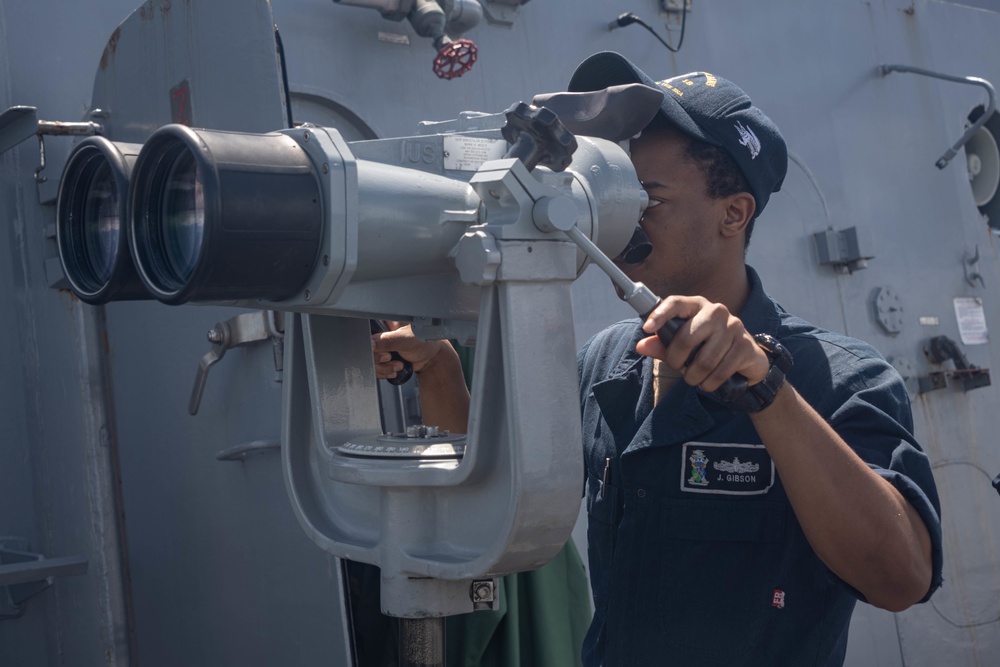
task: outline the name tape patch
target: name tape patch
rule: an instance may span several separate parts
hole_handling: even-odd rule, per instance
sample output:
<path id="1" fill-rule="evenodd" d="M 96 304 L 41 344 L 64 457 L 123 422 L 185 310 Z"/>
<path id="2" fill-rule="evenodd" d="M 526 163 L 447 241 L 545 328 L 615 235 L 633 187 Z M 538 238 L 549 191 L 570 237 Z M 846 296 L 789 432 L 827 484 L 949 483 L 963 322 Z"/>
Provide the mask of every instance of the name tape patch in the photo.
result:
<path id="1" fill-rule="evenodd" d="M 680 487 L 683 492 L 729 495 L 759 495 L 767 493 L 774 483 L 775 473 L 774 465 L 763 445 L 693 442 L 683 444 L 683 462 Z"/>

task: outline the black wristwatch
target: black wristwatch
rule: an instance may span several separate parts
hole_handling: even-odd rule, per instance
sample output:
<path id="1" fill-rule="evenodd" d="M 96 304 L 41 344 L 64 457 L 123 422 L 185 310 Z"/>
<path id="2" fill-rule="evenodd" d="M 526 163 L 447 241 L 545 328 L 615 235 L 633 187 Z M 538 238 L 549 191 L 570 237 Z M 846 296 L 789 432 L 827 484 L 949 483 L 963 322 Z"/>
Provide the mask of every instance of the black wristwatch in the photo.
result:
<path id="1" fill-rule="evenodd" d="M 744 395 L 728 404 L 732 409 L 749 413 L 759 411 L 769 406 L 775 398 L 785 379 L 785 374 L 792 368 L 793 360 L 791 353 L 772 335 L 760 333 L 753 336 L 754 340 L 766 353 L 770 361 L 770 366 L 768 372 L 763 381 L 748 387 Z"/>

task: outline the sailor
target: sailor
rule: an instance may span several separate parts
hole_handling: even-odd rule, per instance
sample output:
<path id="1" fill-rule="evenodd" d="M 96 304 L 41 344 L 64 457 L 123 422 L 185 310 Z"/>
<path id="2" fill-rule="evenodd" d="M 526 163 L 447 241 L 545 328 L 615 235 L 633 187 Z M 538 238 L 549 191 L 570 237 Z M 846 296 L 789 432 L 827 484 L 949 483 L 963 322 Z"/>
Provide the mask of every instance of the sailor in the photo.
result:
<path id="1" fill-rule="evenodd" d="M 785 177 L 788 151 L 777 127 L 739 87 L 721 77 L 701 71 L 656 82 L 621 55 L 605 51 L 586 59 L 572 76 L 569 91 L 587 91 L 636 82 L 664 92 L 658 114 L 630 144 L 631 158 L 650 202 L 640 223 L 653 248 L 647 259 L 620 267 L 664 299 L 646 319 L 620 322 L 595 335 L 579 353 L 588 517 L 588 550 L 595 614 L 582 650 L 585 666 L 631 667 L 637 665 L 842 665 L 850 620 L 857 599 L 894 612 L 927 600 L 941 584 L 942 552 L 939 503 L 928 460 L 915 439 L 907 393 L 897 372 L 869 344 L 815 327 L 788 312 L 766 294 L 757 273 L 744 262 L 754 224 Z M 443 342 L 421 343 L 404 329 L 374 336 L 377 371 L 384 378 L 400 369 L 387 353 L 397 349 L 418 374 L 425 413 L 430 421 L 463 432 L 469 407 L 459 364 L 451 346 Z M 745 378 L 750 390 L 738 401 L 723 401 L 713 393 L 736 373 Z M 666 348 L 655 333 L 675 316 L 686 321 Z"/>

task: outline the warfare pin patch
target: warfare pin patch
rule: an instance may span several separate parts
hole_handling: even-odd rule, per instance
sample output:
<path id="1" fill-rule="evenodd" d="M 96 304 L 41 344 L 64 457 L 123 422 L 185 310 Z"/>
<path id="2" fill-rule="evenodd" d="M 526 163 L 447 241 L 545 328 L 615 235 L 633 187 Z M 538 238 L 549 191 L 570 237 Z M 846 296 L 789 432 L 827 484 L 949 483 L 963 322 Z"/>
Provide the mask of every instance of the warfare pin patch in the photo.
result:
<path id="1" fill-rule="evenodd" d="M 766 493 L 773 486 L 775 475 L 774 465 L 763 445 L 692 442 L 683 445 L 683 464 L 681 471 L 680 489 L 685 492 L 727 495 L 760 495 Z"/>

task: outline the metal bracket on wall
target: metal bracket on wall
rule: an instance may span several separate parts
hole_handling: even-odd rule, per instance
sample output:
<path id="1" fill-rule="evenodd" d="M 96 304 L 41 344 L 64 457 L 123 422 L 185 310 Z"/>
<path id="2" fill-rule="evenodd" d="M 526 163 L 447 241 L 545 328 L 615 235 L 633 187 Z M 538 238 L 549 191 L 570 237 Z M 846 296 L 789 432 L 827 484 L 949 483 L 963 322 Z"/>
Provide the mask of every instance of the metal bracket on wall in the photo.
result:
<path id="1" fill-rule="evenodd" d="M 867 262 L 875 256 L 871 249 L 872 244 L 869 235 L 864 230 L 860 230 L 856 227 L 850 227 L 838 231 L 832 228 L 813 234 L 820 264 L 832 266 L 838 273 L 848 274 L 867 267 Z"/>
<path id="2" fill-rule="evenodd" d="M 196 377 L 189 404 L 189 412 L 192 416 L 197 414 L 210 369 L 223 358 L 227 350 L 233 347 L 244 346 L 260 341 L 271 340 L 273 345 L 276 380 L 280 382 L 280 374 L 283 369 L 283 348 L 284 330 L 283 313 L 276 311 L 258 311 L 239 315 L 217 324 L 208 332 L 207 337 L 212 346 L 211 350 L 202 357 Z"/>
<path id="3" fill-rule="evenodd" d="M 939 158 L 935 164 L 939 169 L 943 169 L 968 142 L 992 115 L 996 108 L 996 95 L 994 87 L 989 81 L 979 77 L 966 76 L 964 77 L 945 74 L 917 67 L 897 64 L 889 65 L 878 65 L 877 70 L 881 77 L 893 72 L 906 72 L 954 82 L 979 86 L 984 88 L 988 95 L 988 103 L 985 111 L 975 123 L 969 127 L 956 143 Z"/>
<path id="4" fill-rule="evenodd" d="M 936 364 L 940 364 L 952 359 L 955 369 L 932 372 L 919 379 L 920 392 L 923 393 L 947 387 L 949 378 L 960 381 L 962 390 L 966 391 L 991 385 L 989 370 L 977 367 L 969 363 L 957 343 L 946 336 L 937 336 L 929 340 L 924 352 L 930 362 Z"/>
<path id="5" fill-rule="evenodd" d="M 963 270 L 966 283 L 971 287 L 976 287 L 975 281 L 978 281 L 981 287 L 985 288 L 985 282 L 983 276 L 979 273 L 977 269 L 980 257 L 977 243 L 974 255 L 970 257 L 969 253 L 965 253 L 963 257 Z"/>
<path id="6" fill-rule="evenodd" d="M 40 554 L 28 551 L 28 542 L 21 538 L 0 538 L 0 620 L 20 617 L 24 613 L 27 600 L 50 587 L 57 577 L 79 575 L 86 573 L 89 561 L 82 556 L 47 558 Z"/>
<path id="7" fill-rule="evenodd" d="M 29 106 L 13 106 L 0 113 L 0 154 L 37 134 L 39 147 L 39 166 L 34 170 L 33 175 L 37 185 L 41 186 L 47 182 L 48 178 L 42 174 L 46 167 L 44 136 L 89 136 L 101 133 L 103 128 L 99 123 L 91 121 L 71 122 L 38 120 L 37 107 Z M 39 187 L 39 203 L 45 203 L 54 198 L 54 187 L 43 188 L 49 193 L 44 193 Z M 100 110 L 95 110 L 91 117 L 99 117 Z"/>

